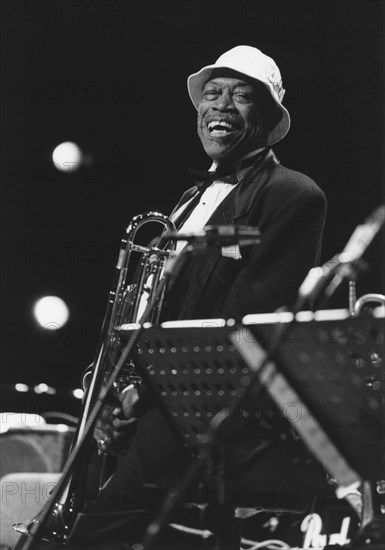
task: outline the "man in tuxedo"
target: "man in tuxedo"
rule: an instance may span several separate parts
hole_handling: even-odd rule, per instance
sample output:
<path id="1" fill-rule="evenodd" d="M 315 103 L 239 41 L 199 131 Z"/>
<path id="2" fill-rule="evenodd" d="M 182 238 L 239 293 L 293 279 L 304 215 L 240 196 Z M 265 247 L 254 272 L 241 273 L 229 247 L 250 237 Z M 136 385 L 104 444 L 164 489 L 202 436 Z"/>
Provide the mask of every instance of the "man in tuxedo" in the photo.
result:
<path id="1" fill-rule="evenodd" d="M 198 133 L 204 149 L 212 162 L 208 175 L 185 193 L 171 215 L 181 232 L 197 231 L 207 225 L 243 225 L 256 226 L 261 230 L 262 245 L 240 248 L 207 247 L 201 255 L 197 254 L 189 262 L 188 267 L 178 280 L 164 311 L 163 318 L 206 318 L 211 317 L 240 318 L 247 313 L 271 312 L 282 306 L 292 306 L 300 285 L 307 273 L 318 261 L 326 207 L 324 195 L 317 185 L 307 176 L 282 166 L 270 147 L 287 135 L 290 125 L 289 113 L 282 104 L 284 93 L 280 72 L 274 61 L 259 50 L 248 46 L 238 46 L 225 53 L 212 65 L 205 67 L 188 78 L 188 88 L 191 99 L 198 113 Z"/>
<path id="2" fill-rule="evenodd" d="M 197 231 L 208 225 L 244 225 L 260 227 L 262 241 L 260 245 L 223 247 L 220 243 L 211 244 L 191 256 L 176 281 L 162 313 L 162 320 L 224 317 L 239 319 L 247 313 L 271 312 L 280 307 L 293 305 L 299 287 L 308 272 L 318 261 L 326 207 L 324 195 L 317 185 L 307 176 L 282 166 L 270 147 L 287 135 L 290 125 L 289 113 L 282 104 L 284 93 L 280 72 L 274 61 L 253 46 L 238 46 L 225 53 L 213 64 L 188 77 L 188 91 L 198 114 L 197 133 L 212 164 L 207 173 L 195 174 L 197 184 L 186 191 L 170 216 L 181 232 Z M 121 397 L 121 406 L 109 411 L 99 422 L 95 434 L 96 439 L 117 438 L 139 417 L 136 433 L 130 443 L 130 450 L 122 458 L 114 480 L 103 492 L 94 510 L 140 507 L 143 483 L 171 486 L 176 483 L 184 464 L 173 436 L 158 410 L 144 405 L 145 397 L 139 397 L 135 388 L 129 388 Z"/>
<path id="3" fill-rule="evenodd" d="M 271 148 L 286 135 L 290 127 L 290 115 L 282 103 L 284 93 L 280 72 L 274 61 L 255 47 L 238 46 L 222 54 L 214 64 L 206 66 L 188 78 L 188 92 L 198 115 L 197 129 L 203 148 L 212 162 L 206 174 L 195 174 L 196 184 L 185 192 L 171 215 L 180 232 L 200 231 L 206 225 L 242 225 L 259 227 L 262 240 L 260 245 L 223 247 L 220 243 L 211 244 L 191 256 L 176 281 L 162 312 L 162 320 L 219 317 L 241 319 L 245 314 L 271 312 L 282 306 L 290 306 L 295 300 L 299 287 L 309 270 L 318 262 L 326 207 L 324 195 L 315 183 L 305 175 L 282 166 Z M 125 452 L 118 454 L 116 472 L 88 511 L 94 514 L 146 507 L 144 486 L 170 487 L 177 486 L 187 464 L 172 433 L 157 408 L 148 403 L 146 390 L 129 387 L 120 396 L 120 405 L 106 405 L 95 429 L 95 438 L 99 443 L 112 440 L 128 442 Z M 286 436 L 257 463 L 259 482 L 276 481 L 281 461 L 287 456 L 292 468 L 296 454 Z M 249 453 L 256 445 L 255 424 L 234 426 L 237 436 L 246 428 L 244 440 L 228 446 L 228 451 Z M 300 474 L 306 471 L 307 479 L 314 479 L 312 466 L 302 466 Z M 276 507 L 286 508 L 278 486 L 280 501 L 273 501 Z M 298 468 L 294 468 L 292 480 L 299 475 Z M 102 542 L 101 548 L 111 547 Z M 114 537 L 114 531 L 106 537 Z"/>

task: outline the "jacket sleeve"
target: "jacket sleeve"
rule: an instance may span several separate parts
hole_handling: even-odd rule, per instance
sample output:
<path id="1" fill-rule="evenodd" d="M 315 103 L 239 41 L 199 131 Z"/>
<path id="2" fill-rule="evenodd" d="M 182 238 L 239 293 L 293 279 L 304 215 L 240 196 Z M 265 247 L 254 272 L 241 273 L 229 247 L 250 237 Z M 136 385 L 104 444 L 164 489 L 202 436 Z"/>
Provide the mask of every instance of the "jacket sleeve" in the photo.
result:
<path id="1" fill-rule="evenodd" d="M 299 287 L 309 270 L 319 262 L 321 243 L 326 211 L 326 202 L 323 192 L 317 187 L 300 190 L 289 195 L 285 193 L 281 198 L 280 190 L 270 193 L 263 205 L 262 214 L 256 224 L 260 226 L 262 241 L 260 245 L 254 248 L 245 249 L 243 255 L 246 261 L 245 265 L 233 282 L 223 306 L 222 315 L 227 318 L 231 317 L 239 318 L 248 313 L 256 313 L 271 312 L 282 306 L 291 306 L 296 299 Z"/>

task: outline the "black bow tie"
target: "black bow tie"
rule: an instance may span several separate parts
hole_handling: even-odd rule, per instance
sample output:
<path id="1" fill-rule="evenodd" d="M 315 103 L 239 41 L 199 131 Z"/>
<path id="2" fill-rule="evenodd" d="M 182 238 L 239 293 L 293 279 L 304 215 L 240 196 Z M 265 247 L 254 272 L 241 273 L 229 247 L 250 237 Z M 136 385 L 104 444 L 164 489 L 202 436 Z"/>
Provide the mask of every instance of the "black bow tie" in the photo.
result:
<path id="1" fill-rule="evenodd" d="M 215 171 L 210 171 L 192 168 L 188 169 L 188 173 L 194 180 L 197 187 L 200 192 L 204 190 L 216 180 L 220 180 L 220 182 L 236 185 L 238 182 L 235 169 L 229 165 L 219 164 Z"/>
<path id="2" fill-rule="evenodd" d="M 202 192 L 216 180 L 220 180 L 220 182 L 227 183 L 234 185 L 238 183 L 237 173 L 233 166 L 229 164 L 223 163 L 218 165 L 215 171 L 210 171 L 192 168 L 188 169 L 188 173 L 194 180 L 199 191 Z M 270 148 L 266 148 L 256 154 L 243 160 L 238 170 L 243 170 L 254 165 L 265 156 L 269 149 Z"/>

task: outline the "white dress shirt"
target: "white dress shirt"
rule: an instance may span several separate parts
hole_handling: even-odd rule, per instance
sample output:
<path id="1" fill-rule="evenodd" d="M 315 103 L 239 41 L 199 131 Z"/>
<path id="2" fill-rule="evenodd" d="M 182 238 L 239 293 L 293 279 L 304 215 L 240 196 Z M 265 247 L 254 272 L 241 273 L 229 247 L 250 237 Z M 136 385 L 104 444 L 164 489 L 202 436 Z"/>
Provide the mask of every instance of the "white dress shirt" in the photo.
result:
<path id="1" fill-rule="evenodd" d="M 185 233 L 198 231 L 203 229 L 214 212 L 236 185 L 229 183 L 225 183 L 218 179 L 213 182 L 202 194 L 198 203 L 187 218 L 178 231 Z M 178 218 L 181 214 L 188 206 L 194 197 L 181 206 L 172 216 L 172 221 Z M 264 149 L 264 146 L 249 153 L 240 159 L 239 163 L 245 159 L 255 155 Z M 176 253 L 178 252 L 187 244 L 186 241 L 177 241 Z M 215 171 L 217 167 L 215 160 L 208 171 Z M 237 169 L 236 164 L 233 168 Z"/>

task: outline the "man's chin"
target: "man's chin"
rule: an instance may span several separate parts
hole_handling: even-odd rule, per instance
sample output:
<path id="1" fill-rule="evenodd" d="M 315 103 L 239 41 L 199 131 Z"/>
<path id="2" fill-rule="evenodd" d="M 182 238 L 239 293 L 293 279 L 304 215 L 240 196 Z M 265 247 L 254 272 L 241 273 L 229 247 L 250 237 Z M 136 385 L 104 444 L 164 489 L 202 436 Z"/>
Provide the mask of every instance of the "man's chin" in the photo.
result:
<path id="1" fill-rule="evenodd" d="M 217 162 L 232 161 L 237 160 L 238 155 L 236 150 L 230 147 L 226 147 L 219 145 L 212 145 L 205 148 L 206 152 L 210 158 Z"/>

